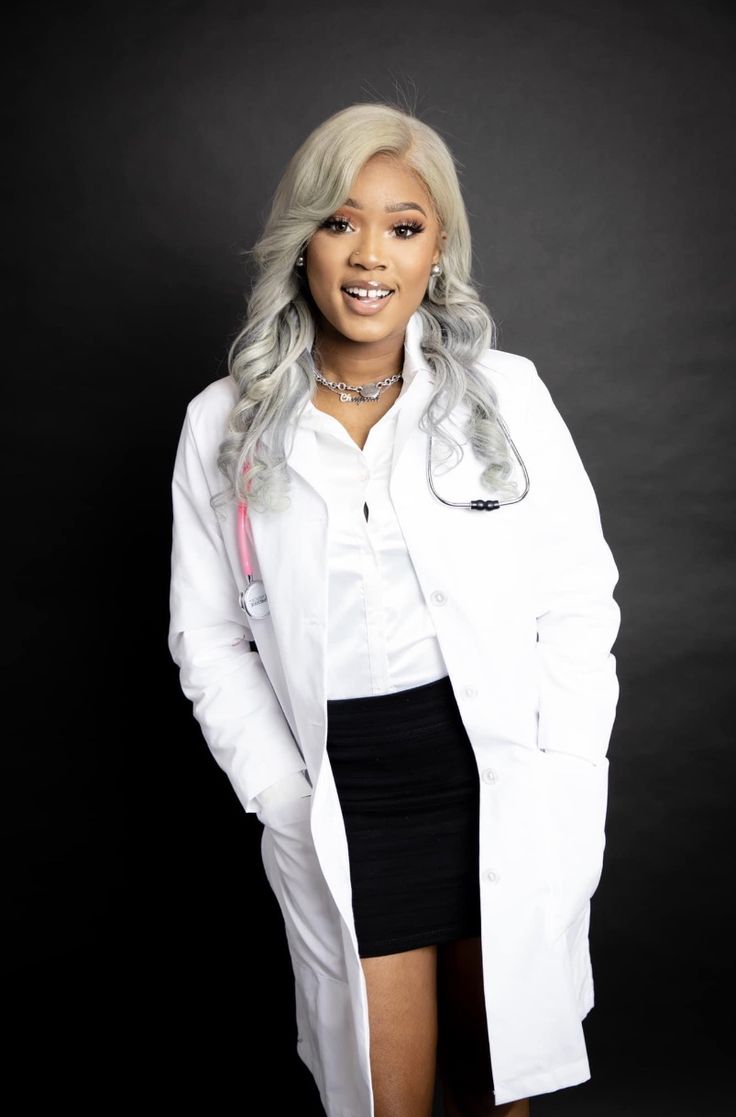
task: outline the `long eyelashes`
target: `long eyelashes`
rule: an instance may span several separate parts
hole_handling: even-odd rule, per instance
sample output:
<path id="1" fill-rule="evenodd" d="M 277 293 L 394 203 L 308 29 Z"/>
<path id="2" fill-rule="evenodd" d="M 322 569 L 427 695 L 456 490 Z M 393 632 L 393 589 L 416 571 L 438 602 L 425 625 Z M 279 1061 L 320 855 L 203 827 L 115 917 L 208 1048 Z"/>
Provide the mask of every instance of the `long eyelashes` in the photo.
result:
<path id="1" fill-rule="evenodd" d="M 424 225 L 420 222 L 411 218 L 410 220 L 400 222 L 392 226 L 393 231 L 403 230 L 409 230 L 411 235 L 400 235 L 398 239 L 410 239 L 424 230 Z M 336 216 L 331 216 L 324 221 L 320 227 L 337 233 L 343 231 L 336 226 L 349 226 L 350 222 L 347 218 Z"/>

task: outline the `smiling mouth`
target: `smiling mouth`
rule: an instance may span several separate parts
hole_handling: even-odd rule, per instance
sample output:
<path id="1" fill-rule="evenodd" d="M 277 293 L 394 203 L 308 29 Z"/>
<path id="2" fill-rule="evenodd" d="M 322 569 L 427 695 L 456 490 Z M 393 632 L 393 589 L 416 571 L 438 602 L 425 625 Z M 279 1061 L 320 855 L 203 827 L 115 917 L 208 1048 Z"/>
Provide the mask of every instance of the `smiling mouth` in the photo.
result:
<path id="1" fill-rule="evenodd" d="M 352 286 L 343 286 L 341 289 L 351 297 L 359 301 L 379 301 L 387 298 L 394 293 L 394 289 L 378 289 L 362 288 L 356 285 Z"/>

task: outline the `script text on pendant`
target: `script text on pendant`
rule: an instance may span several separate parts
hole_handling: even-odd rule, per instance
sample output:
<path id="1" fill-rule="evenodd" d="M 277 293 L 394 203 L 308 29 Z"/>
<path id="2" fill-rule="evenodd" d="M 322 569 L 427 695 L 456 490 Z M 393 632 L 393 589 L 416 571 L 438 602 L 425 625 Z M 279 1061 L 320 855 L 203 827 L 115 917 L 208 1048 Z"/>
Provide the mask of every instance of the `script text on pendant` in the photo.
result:
<path id="1" fill-rule="evenodd" d="M 252 581 L 240 594 L 240 608 L 250 616 L 257 619 L 265 617 L 269 614 L 270 609 L 264 587 L 262 582 L 258 581 Z"/>

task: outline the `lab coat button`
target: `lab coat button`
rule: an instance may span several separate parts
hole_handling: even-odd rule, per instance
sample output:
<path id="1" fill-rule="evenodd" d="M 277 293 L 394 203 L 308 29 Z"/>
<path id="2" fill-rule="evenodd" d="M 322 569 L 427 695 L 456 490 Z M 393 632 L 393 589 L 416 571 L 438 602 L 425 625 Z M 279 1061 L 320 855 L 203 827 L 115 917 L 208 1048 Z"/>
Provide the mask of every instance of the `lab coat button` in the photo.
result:
<path id="1" fill-rule="evenodd" d="M 488 870 L 485 875 L 487 880 L 492 883 L 497 883 L 500 875 L 496 872 L 492 870 Z"/>
<path id="2" fill-rule="evenodd" d="M 488 768 L 483 771 L 482 775 L 483 781 L 489 784 L 495 784 L 497 780 L 496 772 L 492 769 Z"/>
<path id="3" fill-rule="evenodd" d="M 441 591 L 437 590 L 432 592 L 431 597 L 432 602 L 437 605 L 444 605 L 446 601 L 446 595 Z"/>
<path id="4" fill-rule="evenodd" d="M 468 697 L 475 697 L 478 693 L 476 688 L 473 686 L 466 686 L 465 689 L 465 695 Z"/>

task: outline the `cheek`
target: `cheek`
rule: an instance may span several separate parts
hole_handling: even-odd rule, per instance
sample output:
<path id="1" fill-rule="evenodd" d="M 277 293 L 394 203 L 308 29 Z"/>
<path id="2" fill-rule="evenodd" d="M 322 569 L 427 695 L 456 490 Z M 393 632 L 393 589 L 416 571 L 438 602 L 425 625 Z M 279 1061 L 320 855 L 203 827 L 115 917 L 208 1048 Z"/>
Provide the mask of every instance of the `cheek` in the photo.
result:
<path id="1" fill-rule="evenodd" d="M 401 271 L 403 278 L 404 286 L 410 289 L 423 291 L 426 287 L 431 266 L 431 254 L 423 253 L 417 254 L 417 258 L 409 262 L 405 262 L 405 265 Z"/>
<path id="2" fill-rule="evenodd" d="M 419 238 L 413 240 L 405 245 L 399 264 L 407 279 L 412 282 L 421 283 L 430 270 L 432 264 L 433 248 L 433 240 L 424 234 Z"/>
<path id="3" fill-rule="evenodd" d="M 327 286 L 333 284 L 337 274 L 341 274 L 340 270 L 344 265 L 344 254 L 341 254 L 338 244 L 334 241 L 326 241 L 321 239 L 317 242 L 312 242 L 308 248 L 309 256 L 309 275 L 313 282 L 322 286 Z"/>

